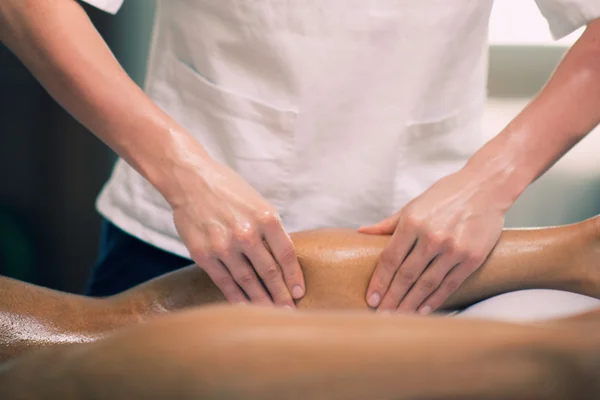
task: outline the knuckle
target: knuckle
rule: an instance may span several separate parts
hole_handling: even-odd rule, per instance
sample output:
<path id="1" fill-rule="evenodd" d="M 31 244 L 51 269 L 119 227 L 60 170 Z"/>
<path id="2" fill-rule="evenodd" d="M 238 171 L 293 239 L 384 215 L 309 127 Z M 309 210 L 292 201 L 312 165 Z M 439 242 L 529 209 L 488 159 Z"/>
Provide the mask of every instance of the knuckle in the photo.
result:
<path id="1" fill-rule="evenodd" d="M 395 259 L 395 255 L 394 253 L 390 251 L 385 250 L 380 254 L 380 259 L 381 267 L 385 270 L 389 272 L 393 271 L 397 268 L 397 264 Z"/>
<path id="2" fill-rule="evenodd" d="M 411 284 L 412 284 L 416 281 L 417 277 L 417 276 L 414 272 L 410 271 L 408 271 L 400 270 L 398 274 L 399 274 L 399 278 L 404 282 Z"/>
<path id="3" fill-rule="evenodd" d="M 265 225 L 269 226 L 274 225 L 279 223 L 279 219 L 278 214 L 275 210 L 269 209 L 268 209 L 261 212 L 256 216 L 256 220 L 262 225 Z"/>
<path id="4" fill-rule="evenodd" d="M 417 228 L 422 227 L 426 225 L 425 222 L 426 221 L 422 213 L 412 208 L 408 208 L 404 218 L 405 218 L 405 223 L 412 227 Z"/>
<path id="5" fill-rule="evenodd" d="M 264 279 L 270 281 L 274 280 L 280 277 L 280 272 L 278 266 L 273 263 L 271 263 L 263 269 L 261 274 L 263 278 Z"/>
<path id="6" fill-rule="evenodd" d="M 246 286 L 252 284 L 257 280 L 255 275 L 251 272 L 247 272 L 240 275 L 236 278 L 236 281 L 242 286 Z"/>
<path id="7" fill-rule="evenodd" d="M 191 256 L 194 261 L 199 262 L 204 262 L 208 260 L 209 256 L 205 246 L 197 245 L 192 245 L 194 246 L 190 246 L 189 251 Z"/>
<path id="8" fill-rule="evenodd" d="M 257 230 L 253 225 L 249 224 L 245 224 L 236 228 L 233 235 L 236 241 L 247 245 L 251 244 L 256 240 L 257 236 Z"/>
<path id="9" fill-rule="evenodd" d="M 440 281 L 438 278 L 434 277 L 422 277 L 420 281 L 420 285 L 422 290 L 427 292 L 431 292 L 439 286 Z"/>
<path id="10" fill-rule="evenodd" d="M 219 239 L 217 240 L 213 240 L 210 247 L 209 255 L 213 257 L 219 258 L 228 254 L 231 248 L 230 241 L 225 239 Z"/>
<path id="11" fill-rule="evenodd" d="M 456 238 L 447 238 L 444 242 L 445 248 L 452 254 L 459 254 L 464 250 L 459 242 Z"/>
<path id="12" fill-rule="evenodd" d="M 415 214 L 409 210 L 408 209 L 408 213 L 404 216 L 403 220 L 406 227 L 415 229 L 421 227 L 423 223 L 422 219 Z"/>
<path id="13" fill-rule="evenodd" d="M 219 276 L 214 278 L 213 281 L 217 287 L 218 287 L 223 291 L 227 291 L 231 289 L 232 283 L 233 283 L 231 278 L 227 276 L 223 275 L 224 276 Z"/>
<path id="14" fill-rule="evenodd" d="M 447 279 L 444 283 L 444 287 L 447 292 L 451 293 L 457 290 L 460 284 L 460 283 L 458 280 L 454 279 Z"/>
<path id="15" fill-rule="evenodd" d="M 402 285 L 397 282 L 395 284 L 391 285 L 389 290 L 387 294 L 388 300 L 393 306 L 394 308 L 398 306 L 403 296 L 406 292 L 406 289 Z"/>
<path id="16" fill-rule="evenodd" d="M 427 248 L 431 251 L 437 251 L 441 247 L 445 240 L 445 237 L 443 233 L 439 232 L 429 232 L 425 234 L 425 238 L 427 243 Z"/>
<path id="17" fill-rule="evenodd" d="M 286 292 L 280 291 L 279 292 L 273 293 L 271 293 L 271 297 L 272 297 L 274 303 L 278 304 L 282 304 L 287 303 L 290 299 Z"/>
<path id="18" fill-rule="evenodd" d="M 298 259 L 297 258 L 296 252 L 293 246 L 287 246 L 283 249 L 282 249 L 278 256 L 279 261 L 280 260 L 281 265 L 286 265 L 291 263 Z"/>
<path id="19" fill-rule="evenodd" d="M 297 268 L 293 268 L 285 270 L 284 271 L 286 276 L 286 280 L 288 280 L 292 282 L 295 282 L 301 279 L 302 275 L 302 273 L 301 269 Z"/>
<path id="20" fill-rule="evenodd" d="M 379 293 L 385 292 L 389 285 L 389 281 L 386 281 L 382 278 L 373 278 L 370 284 L 370 290 L 375 291 Z M 391 292 L 391 287 L 390 290 Z"/>

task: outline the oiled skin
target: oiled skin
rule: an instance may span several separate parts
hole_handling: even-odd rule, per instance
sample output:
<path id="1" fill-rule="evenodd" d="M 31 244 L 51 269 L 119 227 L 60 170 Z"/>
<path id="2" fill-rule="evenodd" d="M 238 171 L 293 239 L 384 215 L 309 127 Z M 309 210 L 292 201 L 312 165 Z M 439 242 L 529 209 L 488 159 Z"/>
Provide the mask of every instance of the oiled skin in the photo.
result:
<path id="1" fill-rule="evenodd" d="M 156 315 L 188 307 L 223 302 L 223 297 L 200 268 L 192 266 L 156 279 L 117 296 L 105 299 L 92 299 L 63 294 L 6 279 L 0 282 L 3 295 L 1 321 L 4 358 L 22 354 L 34 348 L 47 347 L 0 366 L 0 398 L 8 400 L 57 398 L 86 399 L 176 398 L 181 399 L 367 399 L 475 399 L 548 400 L 596 399 L 600 394 L 600 309 L 578 317 L 541 324 L 515 325 L 481 321 L 382 315 L 353 311 L 296 312 L 252 307 L 206 307 L 157 319 L 97 340 L 116 329 L 142 321 Z M 480 271 L 462 287 L 446 306 L 464 305 L 496 293 L 528 287 L 546 287 L 571 290 L 599 297 L 600 235 L 597 219 L 570 226 L 551 229 L 505 232 L 497 248 Z M 306 277 L 308 293 L 298 304 L 299 309 L 330 308 L 365 309 L 364 291 L 377 257 L 389 238 L 364 236 L 349 231 L 327 230 L 294 234 L 293 239 Z M 18 336 L 18 329 L 6 329 L 11 323 L 29 329 L 30 337 Z M 29 384 L 34 376 L 37 385 Z"/>
<path id="2" fill-rule="evenodd" d="M 540 288 L 565 290 L 600 298 L 600 216 L 577 224 L 554 228 L 523 230 L 505 230 L 498 244 L 484 265 L 464 283 L 446 303 L 444 309 L 462 307 L 498 294 L 516 290 Z M 386 236 L 363 235 L 351 230 L 341 229 L 325 229 L 294 233 L 292 237 L 307 285 L 307 295 L 296 304 L 299 309 L 368 309 L 365 298 L 367 285 L 374 269 L 377 258 L 390 239 Z M 141 303 L 154 302 L 168 309 L 180 307 L 186 303 L 209 304 L 226 301 L 223 296 L 207 275 L 197 268 L 189 267 L 152 281 L 145 287 L 152 290 L 139 290 L 121 295 L 124 299 L 130 294 L 141 296 L 151 295 L 152 301 L 145 299 Z M 188 280 L 194 284 L 189 287 L 185 285 Z"/>
<path id="3" fill-rule="evenodd" d="M 19 358 L 0 369 L 0 396 L 3 400 L 74 399 L 118 400 L 154 398 L 220 400 L 363 400 L 439 399 L 484 400 L 594 400 L 600 393 L 600 310 L 573 319 L 541 324 L 521 325 L 464 319 L 414 317 L 353 311 L 291 311 L 253 306 L 210 306 L 166 316 L 119 332 L 100 341 L 44 349 Z"/>
<path id="4" fill-rule="evenodd" d="M 62 344 L 94 341 L 119 328 L 144 321 L 151 317 L 180 309 L 223 302 L 224 296 L 199 267 L 191 266 L 158 278 L 118 295 L 104 299 L 95 299 L 61 293 L 4 278 L 0 279 L 0 362 L 34 349 Z M 528 230 L 506 230 L 496 248 L 481 269 L 472 276 L 445 304 L 446 308 L 463 306 L 503 292 L 529 288 L 546 288 L 567 290 L 600 298 L 600 216 L 580 223 L 564 227 Z M 296 305 L 301 309 L 366 309 L 365 292 L 377 258 L 390 237 L 363 235 L 350 230 L 330 229 L 295 233 L 291 235 L 306 279 L 307 293 Z"/>

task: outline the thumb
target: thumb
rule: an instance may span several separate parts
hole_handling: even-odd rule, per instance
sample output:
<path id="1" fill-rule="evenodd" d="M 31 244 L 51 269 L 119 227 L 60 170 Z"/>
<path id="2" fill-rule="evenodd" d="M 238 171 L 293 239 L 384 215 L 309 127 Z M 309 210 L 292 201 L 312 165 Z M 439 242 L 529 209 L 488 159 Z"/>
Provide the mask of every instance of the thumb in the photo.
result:
<path id="1" fill-rule="evenodd" d="M 397 226 L 399 218 L 399 214 L 397 213 L 391 216 L 386 218 L 375 224 L 366 226 L 363 226 L 358 229 L 358 232 L 368 234 L 379 235 L 392 234 L 395 230 Z"/>

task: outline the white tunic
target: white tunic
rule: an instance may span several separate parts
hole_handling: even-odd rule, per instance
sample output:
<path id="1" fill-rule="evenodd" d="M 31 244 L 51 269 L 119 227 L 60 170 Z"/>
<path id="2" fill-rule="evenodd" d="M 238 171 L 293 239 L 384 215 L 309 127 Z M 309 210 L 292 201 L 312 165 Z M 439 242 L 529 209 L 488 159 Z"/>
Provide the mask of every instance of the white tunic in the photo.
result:
<path id="1" fill-rule="evenodd" d="M 212 157 L 234 169 L 278 209 L 288 232 L 325 226 L 350 227 L 373 223 L 393 213 L 440 178 L 461 168 L 469 157 L 483 144 L 481 122 L 486 93 L 487 63 L 487 31 L 493 0 L 158 0 L 146 90 L 149 96 L 203 145 Z M 120 159 L 96 203 L 101 214 L 125 231 L 164 250 L 189 258 L 189 254 L 177 234 L 168 204 L 150 184 Z M 600 0 L 536 0 L 556 37 L 564 36 L 600 15 Z M 123 0 L 85 0 L 109 12 L 117 12 Z"/>

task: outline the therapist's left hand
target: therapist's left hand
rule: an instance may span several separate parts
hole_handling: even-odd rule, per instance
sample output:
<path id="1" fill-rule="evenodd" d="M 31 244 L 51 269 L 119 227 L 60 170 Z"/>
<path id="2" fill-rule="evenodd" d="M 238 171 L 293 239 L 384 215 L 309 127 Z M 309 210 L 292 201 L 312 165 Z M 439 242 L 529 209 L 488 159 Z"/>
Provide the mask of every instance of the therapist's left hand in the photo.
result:
<path id="1" fill-rule="evenodd" d="M 491 183 L 481 180 L 464 169 L 442 179 L 395 214 L 374 225 L 360 228 L 360 232 L 370 234 L 393 234 L 391 241 L 381 254 L 367 291 L 367 304 L 379 310 L 394 310 L 427 314 L 441 307 L 450 296 L 485 260 L 497 242 L 503 229 L 505 213 L 509 206 L 498 193 Z"/>

